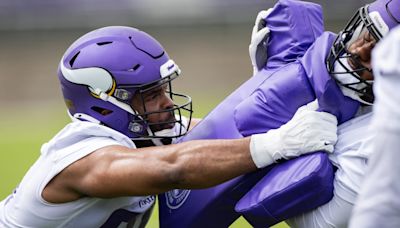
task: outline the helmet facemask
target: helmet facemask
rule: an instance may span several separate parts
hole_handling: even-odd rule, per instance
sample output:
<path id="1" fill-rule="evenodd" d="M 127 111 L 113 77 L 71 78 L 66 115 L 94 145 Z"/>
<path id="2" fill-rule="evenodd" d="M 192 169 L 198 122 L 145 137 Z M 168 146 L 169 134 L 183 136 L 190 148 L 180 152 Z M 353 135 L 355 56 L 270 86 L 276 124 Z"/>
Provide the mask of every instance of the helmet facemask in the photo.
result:
<path id="1" fill-rule="evenodd" d="M 370 39 L 374 46 L 383 36 L 376 27 L 375 27 L 368 14 L 368 5 L 359 9 L 357 13 L 353 17 L 346 26 L 345 29 L 340 32 L 334 42 L 327 60 L 327 69 L 330 74 L 340 85 L 357 93 L 361 100 L 360 101 L 367 104 L 372 104 L 374 100 L 372 85 L 374 80 L 370 80 L 360 77 L 366 71 L 372 73 L 372 69 L 362 64 L 359 56 L 350 52 L 349 49 L 350 45 L 352 44 L 361 37 L 367 35 Z M 349 77 L 350 76 L 353 78 L 346 78 L 349 80 L 341 80 L 345 77 Z"/>
<path id="2" fill-rule="evenodd" d="M 143 85 L 123 85 L 117 86 L 116 92 L 115 92 L 117 99 L 131 106 L 135 113 L 128 127 L 131 132 L 136 135 L 135 140 L 142 139 L 156 138 L 163 139 L 172 139 L 180 137 L 186 134 L 188 128 L 191 120 L 192 112 L 192 102 L 190 97 L 186 95 L 172 92 L 172 80 L 176 79 L 179 75 L 179 72 L 177 71 L 154 82 Z M 159 96 L 164 96 L 163 92 L 173 102 L 171 106 L 161 110 L 153 110 L 149 107 L 149 103 L 153 102 L 152 99 L 159 99 Z M 166 118 L 156 121 L 152 120 L 154 116 L 158 116 L 161 115 L 166 116 Z M 132 102 L 140 106 L 141 107 L 132 107 Z M 185 116 L 189 118 L 188 122 L 185 117 Z"/>

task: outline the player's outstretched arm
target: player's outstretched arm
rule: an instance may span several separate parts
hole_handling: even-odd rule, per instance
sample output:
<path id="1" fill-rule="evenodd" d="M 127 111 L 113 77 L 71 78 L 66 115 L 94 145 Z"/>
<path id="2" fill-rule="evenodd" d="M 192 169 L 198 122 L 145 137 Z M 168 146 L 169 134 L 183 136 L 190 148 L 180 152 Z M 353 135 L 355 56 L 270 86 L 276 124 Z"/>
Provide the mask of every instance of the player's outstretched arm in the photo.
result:
<path id="1" fill-rule="evenodd" d="M 292 120 L 278 129 L 272 130 L 266 133 L 254 135 L 246 138 L 231 140 L 199 140 L 173 145 L 135 149 L 131 149 L 121 146 L 110 146 L 102 148 L 74 163 L 62 172 L 47 186 L 43 194 L 45 199 L 51 202 L 67 202 L 85 196 L 107 198 L 111 197 L 154 194 L 164 192 L 171 189 L 206 188 L 223 182 L 243 174 L 271 164 L 282 158 L 292 158 L 306 153 L 323 150 L 332 152 L 337 139 L 336 132 L 336 118 L 331 114 L 313 111 L 308 107 L 302 107 L 297 111 Z"/>

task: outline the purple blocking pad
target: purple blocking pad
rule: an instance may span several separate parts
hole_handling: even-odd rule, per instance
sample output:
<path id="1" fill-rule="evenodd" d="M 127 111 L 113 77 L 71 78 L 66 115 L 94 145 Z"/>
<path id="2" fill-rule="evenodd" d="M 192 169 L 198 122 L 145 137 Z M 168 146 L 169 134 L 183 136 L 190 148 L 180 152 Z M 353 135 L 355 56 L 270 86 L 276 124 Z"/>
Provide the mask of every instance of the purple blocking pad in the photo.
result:
<path id="1" fill-rule="evenodd" d="M 183 138 L 180 142 L 203 139 L 232 139 L 245 137 L 257 133 L 263 133 L 279 127 L 289 121 L 299 107 L 318 98 L 320 110 L 329 112 L 335 115 L 341 123 L 353 117 L 359 106 L 358 102 L 344 97 L 336 83 L 327 72 L 325 65 L 325 58 L 335 38 L 335 34 L 323 33 L 322 15 L 321 7 L 315 4 L 301 1 L 285 0 L 280 0 L 266 19 L 268 26 L 271 30 L 268 49 L 268 61 L 266 67 L 243 84 L 223 101 Z M 159 195 L 160 227 L 227 227 L 238 218 L 241 214 L 235 211 L 235 205 L 248 191 L 259 192 L 270 191 L 270 195 L 286 199 L 286 203 L 274 209 L 278 212 L 272 215 L 278 220 L 289 214 L 299 214 L 313 207 L 321 205 L 322 201 L 304 201 L 309 196 L 316 199 L 318 195 L 322 194 L 324 199 L 331 198 L 331 189 L 321 193 L 315 191 L 303 192 L 304 188 L 308 188 L 308 183 L 319 183 L 312 178 L 318 178 L 312 175 L 291 186 L 291 197 L 287 192 L 270 187 L 269 182 L 258 183 L 256 188 L 252 187 L 264 177 L 279 179 L 280 172 L 284 170 L 288 173 L 298 173 L 299 177 L 306 177 L 318 167 L 332 168 L 326 154 L 316 153 L 305 157 L 312 160 L 315 165 L 306 169 L 304 173 L 298 167 L 308 166 L 309 161 L 302 157 L 248 174 L 239 177 L 211 188 L 199 190 L 175 190 Z M 251 224 L 259 224 L 251 221 L 252 217 L 246 217 Z M 285 179 L 286 184 L 291 184 L 292 180 Z M 268 220 L 269 215 L 260 210 Z M 321 171 L 321 175 L 331 175 Z M 327 181 L 331 177 L 325 177 Z"/>
<path id="2" fill-rule="evenodd" d="M 274 225 L 282 221 L 299 214 L 299 207 L 303 213 L 329 201 L 333 196 L 333 183 L 334 173 L 333 168 L 328 159 L 327 154 L 321 153 L 314 154 L 306 155 L 294 160 L 285 161 L 277 166 L 264 176 L 236 205 L 235 210 L 239 213 L 254 227 L 266 227 Z"/>
<path id="3" fill-rule="evenodd" d="M 174 190 L 158 196 L 159 206 L 160 227 L 191 228 L 215 227 L 216 228 L 227 227 L 237 219 L 241 215 L 234 210 L 235 205 L 239 200 L 259 179 L 263 177 L 270 168 L 260 170 L 260 171 L 239 177 L 214 187 L 200 190 Z"/>

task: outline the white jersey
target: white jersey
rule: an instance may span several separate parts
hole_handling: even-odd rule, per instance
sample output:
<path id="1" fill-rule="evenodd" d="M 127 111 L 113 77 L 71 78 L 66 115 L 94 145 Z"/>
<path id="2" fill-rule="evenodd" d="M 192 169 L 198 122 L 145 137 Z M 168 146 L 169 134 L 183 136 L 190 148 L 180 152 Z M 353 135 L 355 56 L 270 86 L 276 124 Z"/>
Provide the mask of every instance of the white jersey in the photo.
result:
<path id="1" fill-rule="evenodd" d="M 350 224 L 350 228 L 367 227 L 365 228 L 380 227 L 400 227 L 400 180 L 399 176 L 400 172 L 399 154 L 400 142 L 400 95 L 399 91 L 400 85 L 400 27 L 397 27 L 383 40 L 375 47 L 373 54 L 373 67 L 375 74 L 374 90 L 376 98 L 373 113 L 373 119 L 370 130 L 372 132 L 379 132 L 375 138 L 372 146 L 372 150 L 376 151 L 371 158 L 365 180 L 358 200 L 353 212 L 352 218 Z"/>
<path id="2" fill-rule="evenodd" d="M 349 202 L 353 203 L 360 189 L 360 186 L 366 170 L 368 159 L 372 153 L 371 146 L 375 133 L 371 133 L 368 131 L 372 116 L 371 107 L 363 107 L 368 109 L 368 113 L 361 115 L 338 126 L 338 140 L 334 149 L 334 153 L 330 154 L 329 158 L 332 163 L 337 169 L 335 173 L 335 185 L 343 186 L 344 191 L 339 191 L 335 188 L 334 193 Z"/>
<path id="3" fill-rule="evenodd" d="M 368 158 L 371 154 L 370 145 L 371 147 L 373 135 L 367 131 L 371 120 L 371 113 L 367 110 L 362 110 L 368 112 L 350 120 L 338 126 L 338 139 L 333 153 L 329 155 L 329 159 L 337 169 L 335 173 L 334 182 L 334 194 L 333 199 L 326 204 L 321 206 L 314 210 L 300 215 L 288 220 L 287 223 L 292 227 L 314 228 L 327 227 L 347 227 L 351 211 L 356 200 L 364 175 L 366 171 Z"/>
<path id="4" fill-rule="evenodd" d="M 41 150 L 41 154 L 39 158 L 30 169 L 12 195 L 0 202 L 0 227 L 38 227 L 42 228 L 47 227 L 83 227 L 87 228 L 96 227 L 119 227 L 119 225 L 130 225 L 127 227 L 145 227 L 139 223 L 145 223 L 148 218 L 155 200 L 155 196 L 133 197 L 122 197 L 110 199 L 92 198 L 87 197 L 71 202 L 59 204 L 50 203 L 45 201 L 42 196 L 42 192 L 46 185 L 59 173 L 69 165 L 100 148 L 111 145 L 120 145 L 132 148 L 136 148 L 134 143 L 126 136 L 118 132 L 104 126 L 88 122 L 78 121 L 69 124 L 47 143 L 42 146 Z"/>

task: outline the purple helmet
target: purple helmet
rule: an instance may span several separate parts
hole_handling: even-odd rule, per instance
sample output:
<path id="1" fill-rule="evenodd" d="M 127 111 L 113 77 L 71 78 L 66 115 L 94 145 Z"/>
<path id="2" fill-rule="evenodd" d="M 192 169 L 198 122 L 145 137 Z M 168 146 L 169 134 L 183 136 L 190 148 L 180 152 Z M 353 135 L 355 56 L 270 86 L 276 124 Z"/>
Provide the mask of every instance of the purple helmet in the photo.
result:
<path id="1" fill-rule="evenodd" d="M 98 29 L 88 33 L 76 40 L 66 51 L 59 65 L 58 74 L 65 102 L 71 116 L 77 119 L 100 123 L 113 129 L 133 139 L 164 138 L 174 138 L 184 135 L 188 126 L 184 126 L 183 113 L 187 116 L 190 122 L 192 111 L 191 97 L 185 95 L 174 93 L 171 86 L 171 81 L 180 75 L 180 68 L 171 60 L 158 41 L 146 33 L 134 28 L 119 26 L 111 26 Z M 173 102 L 173 107 L 153 112 L 146 111 L 142 94 L 150 90 L 159 88 L 166 85 L 168 94 Z M 173 120 L 154 123 L 149 121 L 148 116 L 152 114 L 167 112 L 176 116 Z M 166 125 L 173 125 L 179 128 L 171 135 L 158 136 L 154 130 Z M 130 106 L 133 97 L 142 99 L 144 113 L 139 113 Z"/>
<path id="2" fill-rule="evenodd" d="M 356 92 L 365 103 L 372 103 L 374 99 L 372 88 L 373 80 L 367 80 L 360 77 L 361 73 L 364 71 L 368 71 L 372 72 L 372 70 L 360 64 L 359 56 L 352 54 L 348 49 L 350 45 L 360 36 L 363 34 L 363 31 L 368 31 L 372 38 L 377 42 L 383 38 L 393 28 L 400 24 L 400 0 L 378 0 L 360 8 L 348 23 L 344 30 L 339 33 L 332 47 L 329 55 L 327 59 L 327 68 L 330 74 L 335 78 L 338 83 L 347 88 Z M 337 79 L 344 74 L 349 74 L 356 78 L 349 83 L 345 83 Z M 356 67 L 349 67 L 347 61 L 350 57 Z M 342 70 L 335 69 L 337 62 Z"/>

